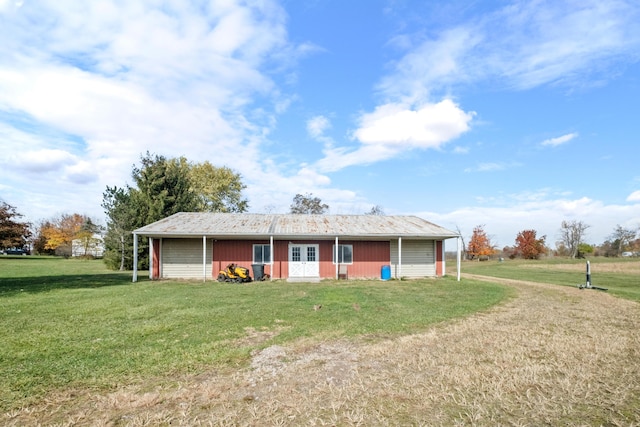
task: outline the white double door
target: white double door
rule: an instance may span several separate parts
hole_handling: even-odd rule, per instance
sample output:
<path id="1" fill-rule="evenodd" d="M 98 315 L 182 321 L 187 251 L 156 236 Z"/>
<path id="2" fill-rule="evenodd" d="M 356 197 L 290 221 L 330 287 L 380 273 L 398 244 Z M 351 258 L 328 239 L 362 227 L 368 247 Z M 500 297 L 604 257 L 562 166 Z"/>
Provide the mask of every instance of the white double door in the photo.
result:
<path id="1" fill-rule="evenodd" d="M 319 277 L 319 244 L 292 244 L 289 245 L 289 277 Z"/>

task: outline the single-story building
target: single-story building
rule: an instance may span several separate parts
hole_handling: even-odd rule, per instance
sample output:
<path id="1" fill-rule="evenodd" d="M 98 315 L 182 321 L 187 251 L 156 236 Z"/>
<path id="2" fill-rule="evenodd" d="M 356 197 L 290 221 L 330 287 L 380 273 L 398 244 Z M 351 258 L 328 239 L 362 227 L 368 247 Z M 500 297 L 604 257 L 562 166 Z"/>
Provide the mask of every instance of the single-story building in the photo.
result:
<path id="1" fill-rule="evenodd" d="M 134 271 L 133 280 L 137 282 L 137 259 L 138 237 L 149 238 L 150 256 L 150 278 L 195 278 L 205 280 L 216 279 L 220 270 L 232 263 L 250 268 L 254 265 L 262 265 L 263 271 L 273 279 L 302 280 L 314 280 L 344 276 L 351 278 L 381 278 L 382 271 L 391 278 L 439 277 L 445 275 L 444 239 L 459 238 L 459 234 L 415 216 L 341 215 L 254 214 L 238 213 L 204 213 L 182 212 L 145 226 L 134 231 Z"/>
<path id="2" fill-rule="evenodd" d="M 72 240 L 72 256 L 74 257 L 85 256 L 102 257 L 104 253 L 104 242 L 102 236 L 98 234 L 94 234 L 91 238 L 76 239 Z"/>

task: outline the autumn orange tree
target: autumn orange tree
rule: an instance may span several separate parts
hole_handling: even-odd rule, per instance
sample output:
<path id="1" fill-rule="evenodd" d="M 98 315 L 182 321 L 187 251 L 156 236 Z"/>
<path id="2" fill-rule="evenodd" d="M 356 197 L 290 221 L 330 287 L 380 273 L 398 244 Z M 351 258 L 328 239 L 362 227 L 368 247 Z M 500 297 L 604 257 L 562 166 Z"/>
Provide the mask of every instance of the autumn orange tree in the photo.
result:
<path id="1" fill-rule="evenodd" d="M 58 217 L 43 222 L 39 231 L 38 242 L 37 248 L 45 252 L 52 252 L 63 255 L 71 255 L 72 241 L 77 238 L 82 237 L 87 223 L 92 224 L 91 218 L 75 213 L 73 214 L 63 214 Z"/>
<path id="2" fill-rule="evenodd" d="M 534 230 L 524 230 L 519 232 L 515 240 L 515 254 L 525 259 L 539 259 L 540 255 L 546 253 L 546 249 L 545 242 L 546 236 L 542 236 L 541 238 L 537 238 L 537 232 Z"/>
<path id="3" fill-rule="evenodd" d="M 479 258 L 485 256 L 491 256 L 494 252 L 494 247 L 486 233 L 483 225 L 479 225 L 474 228 L 473 233 L 468 245 L 467 250 L 467 255 L 470 259 Z"/>

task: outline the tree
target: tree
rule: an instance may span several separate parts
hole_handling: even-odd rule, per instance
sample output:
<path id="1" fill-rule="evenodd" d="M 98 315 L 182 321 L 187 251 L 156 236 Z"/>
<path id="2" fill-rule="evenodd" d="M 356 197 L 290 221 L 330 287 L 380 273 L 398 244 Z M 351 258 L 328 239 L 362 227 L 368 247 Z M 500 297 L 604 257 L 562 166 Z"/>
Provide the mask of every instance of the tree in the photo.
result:
<path id="1" fill-rule="evenodd" d="M 132 203 L 131 190 L 129 187 L 125 188 L 120 188 L 115 187 L 108 187 L 103 194 L 103 199 L 102 206 L 107 217 L 107 230 L 105 236 L 105 250 L 103 258 L 107 266 L 113 269 L 118 269 L 121 271 L 132 268 L 133 264 L 131 255 L 133 250 L 133 237 L 132 232 L 137 226 L 137 211 Z"/>
<path id="2" fill-rule="evenodd" d="M 313 197 L 313 195 L 309 193 L 304 195 L 300 194 L 296 194 L 290 207 L 290 213 L 295 214 L 323 214 L 327 212 L 330 207 L 326 204 L 322 203 L 321 199 L 317 197 Z"/>
<path id="3" fill-rule="evenodd" d="M 83 250 L 82 252 L 84 256 L 91 256 L 91 252 L 102 240 L 99 236 L 102 232 L 104 228 L 99 225 L 94 223 L 91 218 L 87 217 L 86 220 L 76 235 L 74 240 L 78 240 Z"/>
<path id="4" fill-rule="evenodd" d="M 134 268 L 132 255 L 133 241 L 132 230 L 180 212 L 243 212 L 247 210 L 248 203 L 241 193 L 244 188 L 240 176 L 227 167 L 217 168 L 208 163 L 192 164 L 184 157 L 168 159 L 148 152 L 140 158 L 140 166 L 133 165 L 132 176 L 135 185 L 122 188 L 108 186 L 104 193 L 102 206 L 108 219 L 105 240 L 105 251 L 104 260 L 108 267 L 121 270 Z M 138 248 L 138 268 L 143 269 L 148 268 L 148 242 L 142 241 Z"/>
<path id="5" fill-rule="evenodd" d="M 32 241 L 33 249 L 35 253 L 40 254 L 54 255 L 55 251 L 50 249 L 46 249 L 47 243 L 47 239 L 43 232 L 48 228 L 53 227 L 49 220 L 41 220 L 39 224 L 36 227 L 37 233 Z"/>
<path id="6" fill-rule="evenodd" d="M 467 248 L 467 253 L 470 258 L 471 259 L 483 257 L 493 254 L 494 248 L 484 230 L 483 225 L 479 225 L 474 228 L 472 236 Z"/>
<path id="7" fill-rule="evenodd" d="M 579 246 L 583 241 L 586 231 L 590 226 L 581 221 L 572 220 L 574 221 L 562 221 L 561 226 L 561 240 L 563 244 L 567 249 L 572 259 L 573 258 L 577 258 Z"/>
<path id="8" fill-rule="evenodd" d="M 248 201 L 242 197 L 242 190 L 247 187 L 241 183 L 241 176 L 230 169 L 226 167 L 217 168 L 207 161 L 203 163 L 192 165 L 190 169 L 190 177 L 193 189 L 198 198 L 199 204 L 197 211 L 218 212 L 245 212 L 248 208 Z"/>
<path id="9" fill-rule="evenodd" d="M 130 192 L 140 210 L 138 225 L 140 226 L 154 222 L 179 212 L 197 211 L 199 206 L 199 199 L 193 188 L 190 178 L 190 165 L 184 157 L 173 159 L 167 159 L 163 156 L 152 155 L 148 151 L 145 156 L 141 157 L 141 167 L 134 167 L 132 175 L 137 187 Z"/>
<path id="10" fill-rule="evenodd" d="M 624 228 L 618 224 L 610 237 L 612 244 L 616 251 L 616 256 L 619 256 L 626 250 L 631 246 L 631 242 L 635 239 L 636 235 L 636 231 L 631 229 Z"/>
<path id="11" fill-rule="evenodd" d="M 42 249 L 45 251 L 52 252 L 58 255 L 69 256 L 72 254 L 72 241 L 78 237 L 87 222 L 91 223 L 91 227 L 96 226 L 88 216 L 75 213 L 73 214 L 63 214 L 59 216 L 43 222 L 38 233 L 38 239 L 44 242 Z"/>
<path id="12" fill-rule="evenodd" d="M 542 236 L 541 238 L 537 238 L 537 232 L 534 230 L 524 230 L 519 232 L 515 240 L 515 253 L 525 259 L 539 259 L 540 255 L 544 254 L 546 250 L 545 242 L 546 236 Z"/>
<path id="13" fill-rule="evenodd" d="M 23 216 L 22 214 L 18 213 L 15 207 L 5 202 L 0 200 L 0 249 L 13 248 L 24 248 L 27 244 L 27 240 L 31 235 L 29 223 L 20 221 Z"/>
<path id="14" fill-rule="evenodd" d="M 367 215 L 373 215 L 384 216 L 385 214 L 383 208 L 379 205 L 374 205 L 376 206 L 372 207 L 370 211 L 365 214 Z"/>

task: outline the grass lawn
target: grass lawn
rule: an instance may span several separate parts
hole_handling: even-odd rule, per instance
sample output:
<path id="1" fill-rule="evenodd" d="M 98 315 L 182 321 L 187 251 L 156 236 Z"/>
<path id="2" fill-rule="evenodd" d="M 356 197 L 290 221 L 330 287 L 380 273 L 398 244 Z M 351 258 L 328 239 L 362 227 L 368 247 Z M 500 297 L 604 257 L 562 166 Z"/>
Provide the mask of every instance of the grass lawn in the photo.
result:
<path id="1" fill-rule="evenodd" d="M 240 285 L 211 282 L 168 281 L 131 283 L 131 274 L 106 270 L 102 262 L 42 257 L 2 257 L 0 264 L 0 410 L 5 411 L 35 403 L 49 393 L 70 388 L 89 388 L 105 390 L 155 377 L 168 377 L 215 368 L 223 369 L 244 366 L 248 363 L 252 350 L 304 338 L 316 340 L 343 337 L 361 337 L 372 340 L 424 330 L 432 324 L 487 309 L 509 297 L 511 291 L 503 286 L 472 280 L 456 282 L 454 277 L 430 280 L 404 281 L 349 281 L 312 283 L 263 282 Z"/>
<path id="2" fill-rule="evenodd" d="M 524 260 L 518 259 L 512 260 L 506 259 L 502 262 L 492 260 L 483 262 L 473 261 L 463 261 L 461 272 L 503 278 L 530 281 L 576 287 L 579 284 L 584 284 L 586 280 L 586 260 L 582 259 L 554 258 L 549 258 L 542 260 Z M 617 296 L 635 301 L 640 301 L 640 260 L 636 258 L 614 258 L 594 257 L 589 259 L 591 267 L 591 282 L 592 286 L 607 288 L 609 293 Z M 455 261 L 446 264 L 451 274 L 455 274 Z M 596 292 L 592 290 L 587 292 Z"/>

